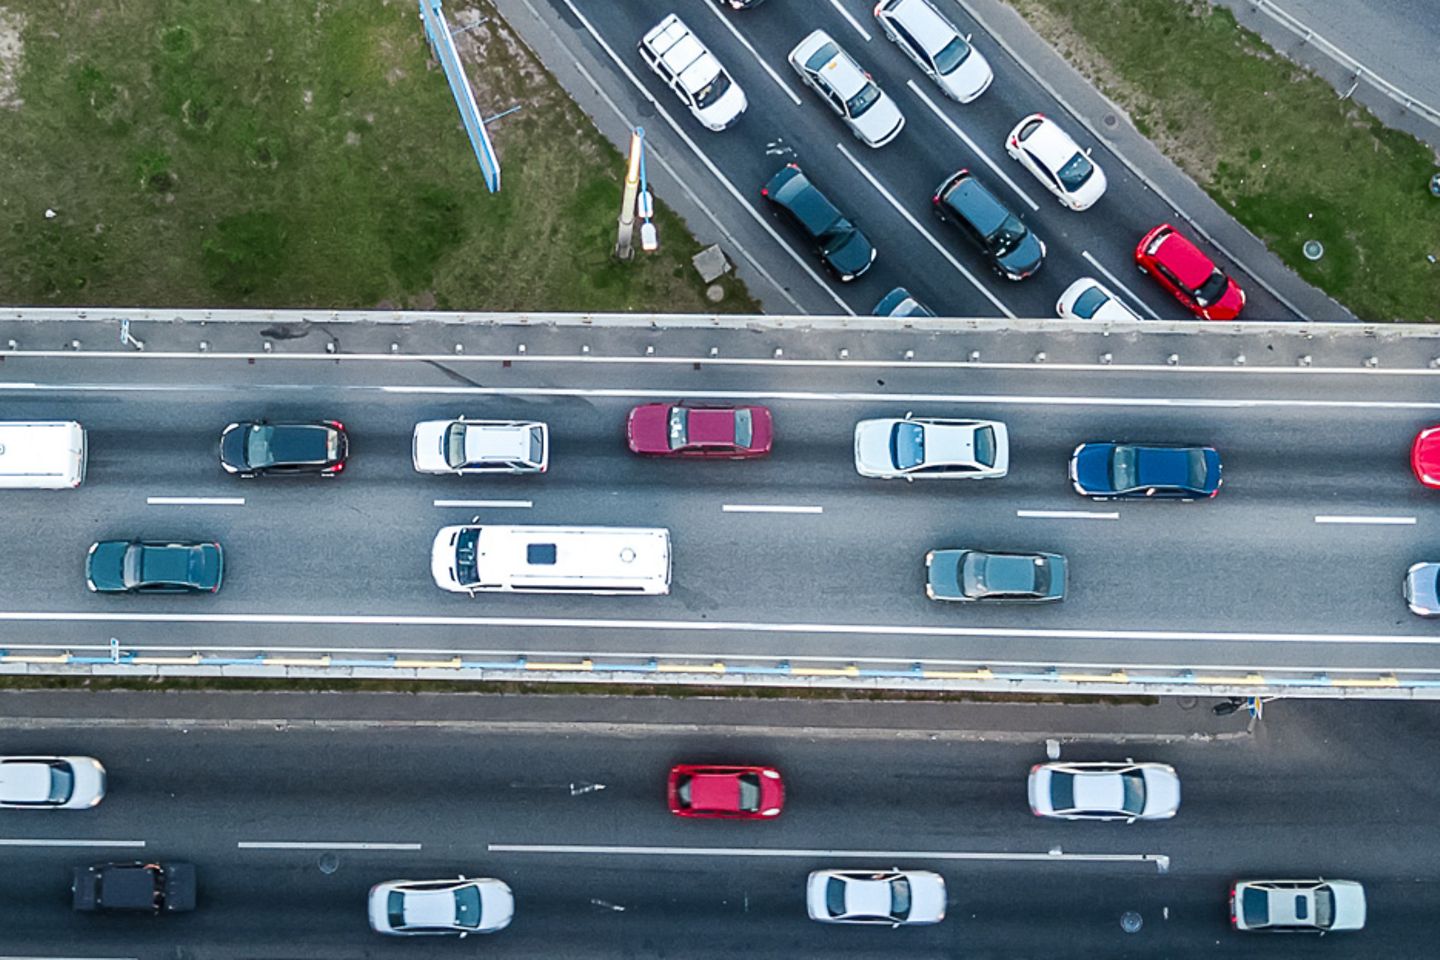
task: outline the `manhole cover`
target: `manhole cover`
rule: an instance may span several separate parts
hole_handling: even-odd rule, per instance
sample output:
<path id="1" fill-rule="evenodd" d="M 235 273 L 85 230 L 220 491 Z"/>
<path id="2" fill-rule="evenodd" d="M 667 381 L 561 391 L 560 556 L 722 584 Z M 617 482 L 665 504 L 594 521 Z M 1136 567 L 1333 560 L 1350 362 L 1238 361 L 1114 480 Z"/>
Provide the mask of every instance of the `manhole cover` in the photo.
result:
<path id="1" fill-rule="evenodd" d="M 1197 704 L 1197 698 L 1187 696 L 1177 697 L 1177 704 L 1181 710 L 1193 710 Z"/>
<path id="2" fill-rule="evenodd" d="M 318 861 L 318 866 L 321 872 L 326 875 L 332 875 L 338 870 L 339 862 L 338 856 L 332 853 L 326 853 L 321 856 Z"/>
<path id="3" fill-rule="evenodd" d="M 1318 241 L 1314 240 L 1310 240 L 1303 243 L 1302 252 L 1307 260 L 1314 261 L 1321 259 L 1324 253 L 1324 246 Z"/>
<path id="4" fill-rule="evenodd" d="M 1141 916 L 1138 912 L 1132 911 L 1128 911 L 1123 913 L 1120 919 L 1120 923 L 1122 930 L 1128 934 L 1133 934 L 1139 932 L 1143 925 L 1143 921 Z"/>
<path id="5" fill-rule="evenodd" d="M 1112 113 L 1106 113 L 1102 119 L 1102 123 L 1107 127 L 1115 127 L 1118 123 L 1118 117 Z"/>

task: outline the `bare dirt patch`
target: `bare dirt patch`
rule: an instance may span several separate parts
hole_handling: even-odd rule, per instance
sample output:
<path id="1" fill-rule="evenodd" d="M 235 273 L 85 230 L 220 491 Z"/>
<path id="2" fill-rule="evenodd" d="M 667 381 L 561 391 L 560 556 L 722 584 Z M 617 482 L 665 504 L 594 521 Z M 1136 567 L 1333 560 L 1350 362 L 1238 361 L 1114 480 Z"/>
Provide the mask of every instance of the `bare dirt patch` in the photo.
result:
<path id="1" fill-rule="evenodd" d="M 0 109 L 19 109 L 24 103 L 18 92 L 18 80 L 23 52 L 23 33 L 25 22 L 24 15 L 0 7 Z"/>

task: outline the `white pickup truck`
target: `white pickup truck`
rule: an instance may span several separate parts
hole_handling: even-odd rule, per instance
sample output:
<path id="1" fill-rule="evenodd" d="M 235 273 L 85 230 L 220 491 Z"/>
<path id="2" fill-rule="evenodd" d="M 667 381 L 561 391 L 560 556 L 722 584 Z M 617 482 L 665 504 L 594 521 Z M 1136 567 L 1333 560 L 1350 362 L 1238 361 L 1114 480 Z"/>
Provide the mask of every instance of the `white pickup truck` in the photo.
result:
<path id="1" fill-rule="evenodd" d="M 676 94 L 700 123 L 712 131 L 722 131 L 736 122 L 748 106 L 744 93 L 714 56 L 677 15 L 672 13 L 644 35 L 638 45 L 640 55 L 651 68 Z"/>

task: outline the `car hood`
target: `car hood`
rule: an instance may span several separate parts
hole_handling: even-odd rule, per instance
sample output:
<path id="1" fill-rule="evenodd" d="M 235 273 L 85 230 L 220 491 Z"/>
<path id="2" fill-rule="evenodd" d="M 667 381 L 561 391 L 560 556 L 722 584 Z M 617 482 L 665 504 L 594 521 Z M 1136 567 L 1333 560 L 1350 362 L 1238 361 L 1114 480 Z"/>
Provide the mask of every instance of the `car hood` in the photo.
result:
<path id="1" fill-rule="evenodd" d="M 959 569 L 964 550 L 947 549 L 932 551 L 927 574 L 928 593 L 933 599 L 952 600 L 965 600 L 959 584 Z"/>
<path id="2" fill-rule="evenodd" d="M 1180 780 L 1172 770 L 1157 768 L 1145 768 L 1146 797 L 1143 817 L 1160 819 L 1172 816 L 1177 812 L 1180 804 Z"/>
<path id="3" fill-rule="evenodd" d="M 996 258 L 999 265 L 1009 274 L 1027 276 L 1038 270 L 1043 261 L 1045 253 L 1044 246 L 1034 233 L 1027 229 L 1025 237 L 1015 247 L 1002 257 Z"/>
<path id="4" fill-rule="evenodd" d="M 1425 616 L 1432 616 L 1440 614 L 1440 579 L 1440 564 L 1430 563 L 1417 563 L 1407 570 L 1404 586 L 1404 596 L 1412 611 Z"/>
<path id="5" fill-rule="evenodd" d="M 87 559 L 87 579 L 97 590 L 123 590 L 125 586 L 123 574 L 124 558 L 129 544 L 125 541 L 103 541 L 94 545 Z"/>
<path id="6" fill-rule="evenodd" d="M 632 449 L 642 452 L 653 453 L 666 453 L 670 451 L 668 432 L 669 404 L 648 404 L 633 408 L 628 421 L 628 431 Z"/>
<path id="7" fill-rule="evenodd" d="M 946 905 L 946 890 L 943 878 L 937 874 L 926 872 L 909 873 L 911 892 L 911 908 L 908 923 L 932 923 L 944 920 Z"/>
<path id="8" fill-rule="evenodd" d="M 1072 462 L 1073 479 L 1078 486 L 1088 493 L 1103 493 L 1112 492 L 1112 485 L 1109 473 L 1110 454 L 1113 448 L 1112 444 L 1084 444 L 1075 451 Z"/>
<path id="9" fill-rule="evenodd" d="M 230 424 L 222 433 L 220 440 L 220 459 L 224 465 L 238 470 L 246 467 L 244 454 L 245 434 L 245 424 Z"/>
<path id="10" fill-rule="evenodd" d="M 698 117 L 703 124 L 713 130 L 724 129 L 735 123 L 748 107 L 747 99 L 739 86 L 734 82 L 718 100 L 707 107 L 697 111 Z"/>
<path id="11" fill-rule="evenodd" d="M 868 144 L 882 144 L 895 136 L 904 125 L 904 118 L 894 99 L 883 93 L 864 113 L 854 119 L 855 129 Z"/>
<path id="12" fill-rule="evenodd" d="M 482 923 L 480 929 L 484 931 L 497 931 L 509 925 L 514 916 L 514 894 L 508 885 L 498 882 L 487 882 L 480 885 L 482 904 Z"/>
<path id="13" fill-rule="evenodd" d="M 445 458 L 443 449 L 445 432 L 454 421 L 438 420 L 417 423 L 414 429 L 413 442 L 413 461 L 416 469 L 429 472 L 442 471 L 449 472 L 451 468 Z"/>
<path id="14" fill-rule="evenodd" d="M 1362 885 L 1354 881 L 1338 880 L 1329 882 L 1334 898 L 1334 917 L 1330 930 L 1357 930 L 1363 928 L 1366 918 L 1366 901 Z"/>
<path id="15" fill-rule="evenodd" d="M 972 46 L 969 55 L 949 74 L 939 76 L 939 81 L 948 93 L 960 102 L 969 102 L 975 99 L 989 87 L 993 79 L 993 72 L 987 60 Z"/>
<path id="16" fill-rule="evenodd" d="M 1043 766 L 1031 771 L 1028 781 L 1028 799 L 1032 811 L 1039 813 L 1053 813 L 1050 788 L 1053 771 L 1049 768 Z"/>
<path id="17" fill-rule="evenodd" d="M 837 271 L 844 275 L 857 276 L 864 272 L 874 260 L 876 255 L 875 249 L 863 232 L 850 225 L 850 229 L 836 236 L 826 238 L 824 250 L 826 256 Z"/>
<path id="18" fill-rule="evenodd" d="M 102 764 L 93 758 L 76 756 L 64 758 L 70 763 L 74 779 L 71 799 L 67 806 L 79 808 L 88 808 L 97 804 L 103 799 L 106 789 L 106 772 Z"/>
<path id="19" fill-rule="evenodd" d="M 890 438 L 894 425 L 899 421 L 892 419 L 863 420 L 855 426 L 855 458 L 856 468 L 859 473 L 866 476 L 889 476 L 895 472 L 890 450 Z"/>

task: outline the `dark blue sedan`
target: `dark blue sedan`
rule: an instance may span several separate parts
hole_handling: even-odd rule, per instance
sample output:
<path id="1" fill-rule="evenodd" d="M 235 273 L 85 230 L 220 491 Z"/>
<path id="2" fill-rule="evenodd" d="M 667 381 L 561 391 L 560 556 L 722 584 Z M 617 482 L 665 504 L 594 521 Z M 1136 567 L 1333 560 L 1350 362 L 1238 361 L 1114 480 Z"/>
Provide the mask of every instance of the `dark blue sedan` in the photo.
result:
<path id="1" fill-rule="evenodd" d="M 1070 461 L 1069 476 L 1078 494 L 1099 500 L 1114 499 L 1171 499 L 1187 500 L 1215 497 L 1221 485 L 1221 463 L 1217 451 L 1211 447 L 1104 443 L 1086 443 L 1076 448 Z"/>

